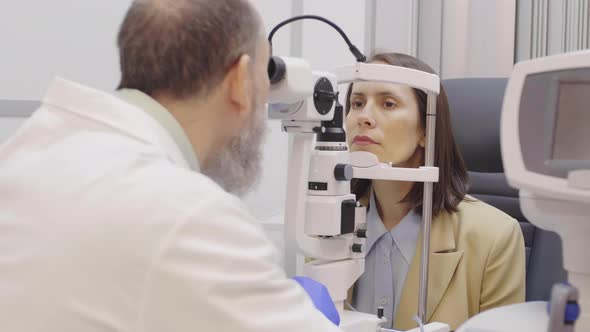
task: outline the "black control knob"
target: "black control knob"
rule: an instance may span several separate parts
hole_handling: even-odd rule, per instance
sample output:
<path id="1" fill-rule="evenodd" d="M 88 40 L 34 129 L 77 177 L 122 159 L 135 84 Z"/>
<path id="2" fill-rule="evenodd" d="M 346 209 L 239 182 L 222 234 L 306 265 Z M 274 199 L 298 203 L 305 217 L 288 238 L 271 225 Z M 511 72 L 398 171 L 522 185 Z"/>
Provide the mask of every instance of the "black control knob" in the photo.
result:
<path id="1" fill-rule="evenodd" d="M 353 168 L 351 165 L 345 164 L 338 164 L 335 166 L 334 173 L 335 179 L 339 181 L 349 181 L 352 179 L 353 175 Z"/>
<path id="2" fill-rule="evenodd" d="M 356 244 L 356 243 L 352 245 L 352 251 L 355 253 L 362 253 L 363 248 L 362 244 Z"/>
<path id="3" fill-rule="evenodd" d="M 314 92 L 313 99 L 316 110 L 319 114 L 324 115 L 328 114 L 332 108 L 337 97 L 334 88 L 331 83 L 330 80 L 324 77 L 320 77 L 317 81 L 314 88 Z"/>
<path id="4" fill-rule="evenodd" d="M 356 232 L 356 236 L 360 238 L 367 238 L 367 230 L 365 229 L 358 229 Z"/>

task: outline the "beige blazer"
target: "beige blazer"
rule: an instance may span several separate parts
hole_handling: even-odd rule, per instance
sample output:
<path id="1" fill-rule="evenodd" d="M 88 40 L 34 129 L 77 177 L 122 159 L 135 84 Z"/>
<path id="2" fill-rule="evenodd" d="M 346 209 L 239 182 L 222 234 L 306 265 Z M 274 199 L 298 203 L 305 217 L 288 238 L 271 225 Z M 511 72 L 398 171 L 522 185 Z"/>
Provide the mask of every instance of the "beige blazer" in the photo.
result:
<path id="1" fill-rule="evenodd" d="M 517 221 L 494 207 L 473 199 L 473 202 L 465 201 L 459 204 L 457 213 L 443 213 L 433 220 L 431 231 L 430 258 L 427 311 L 427 322 L 443 322 L 449 324 L 453 330 L 458 328 L 464 321 L 482 311 L 496 307 L 525 301 L 525 250 L 523 236 Z M 417 244 L 417 250 L 409 268 L 394 322 L 394 328 L 404 330 L 415 328 L 416 324 L 412 318 L 417 314 L 418 304 L 421 238 Z M 352 290 L 349 294 L 349 302 L 352 295 Z"/>

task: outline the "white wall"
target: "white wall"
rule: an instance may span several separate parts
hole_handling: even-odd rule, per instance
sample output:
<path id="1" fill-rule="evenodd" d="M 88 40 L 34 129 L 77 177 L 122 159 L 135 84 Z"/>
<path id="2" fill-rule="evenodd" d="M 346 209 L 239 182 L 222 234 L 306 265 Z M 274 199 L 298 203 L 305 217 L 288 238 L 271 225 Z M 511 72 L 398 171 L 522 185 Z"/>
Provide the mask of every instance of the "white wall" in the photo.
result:
<path id="1" fill-rule="evenodd" d="M 351 64 L 355 63 L 355 58 L 349 51 L 347 45 L 337 31 L 325 23 L 313 20 L 305 20 L 303 23 L 303 36 L 302 55 L 312 66 L 312 68 L 319 70 L 329 70 L 339 66 Z M 363 52 L 365 45 L 365 0 L 304 0 L 303 13 L 323 16 L 338 25 L 346 34 L 353 44 L 354 44 Z"/>
<path id="2" fill-rule="evenodd" d="M 116 43 L 116 36 L 118 29 L 131 0 L 91 1 L 61 0 L 46 1 L 30 0 L 12 1 L 0 0 L 0 38 L 2 45 L 0 68 L 0 109 L 2 99 L 23 100 L 40 100 L 52 77 L 59 75 L 110 92 L 116 87 L 120 76 Z M 255 216 L 261 219 L 276 218 L 283 210 L 285 191 L 288 137 L 280 131 L 279 122 L 269 122 L 270 130 L 264 150 L 264 172 L 258 189 L 246 197 L 246 202 Z M 266 27 L 270 28 L 280 21 L 291 16 L 290 1 L 262 0 L 252 0 L 261 13 Z M 0 143 L 20 125 L 21 119 L 4 117 L 0 122 Z M 280 53 L 290 53 L 290 28 L 286 27 L 275 39 L 275 49 Z"/>
<path id="3" fill-rule="evenodd" d="M 517 28 L 516 61 L 520 61 L 540 57 L 585 49 L 590 46 L 590 24 L 589 20 L 590 14 L 590 0 L 518 0 L 517 5 Z"/>
<path id="4" fill-rule="evenodd" d="M 269 123 L 269 131 L 263 150 L 263 165 L 262 176 L 256 190 L 246 196 L 244 200 L 254 215 L 260 220 L 269 226 L 264 227 L 272 232 L 271 236 L 278 245 L 283 235 L 276 231 L 274 224 L 282 222 L 286 192 L 286 174 L 289 143 L 287 134 L 282 132 L 280 126 L 280 121 L 272 120 Z M 280 22 L 292 16 L 291 1 L 261 0 L 251 0 L 262 15 L 267 33 Z M 285 25 L 273 38 L 273 54 L 289 55 L 291 48 L 291 27 Z"/>
<path id="5" fill-rule="evenodd" d="M 506 77 L 511 73 L 514 61 L 515 24 L 516 20 L 516 5 L 515 0 L 445 0 L 443 8 L 442 72 L 443 78 L 481 77 Z"/>
<path id="6" fill-rule="evenodd" d="M 356 60 L 343 39 L 337 31 L 325 23 L 314 20 L 303 20 L 302 38 L 300 42 L 301 54 L 311 65 L 314 70 L 329 71 L 340 66 L 354 64 Z M 366 54 L 366 35 L 371 28 L 370 24 L 366 24 L 366 7 L 367 1 L 361 0 L 302 0 L 302 13 L 306 14 L 323 16 L 333 22 L 340 27 L 354 45 L 362 52 Z M 343 104 L 347 85 L 343 85 L 339 87 L 340 101 Z"/>
<path id="7" fill-rule="evenodd" d="M 447 0 L 441 1 L 419 0 L 377 0 L 375 48 L 379 51 L 387 51 L 400 52 L 416 56 L 430 65 L 444 78 L 473 77 L 490 77 L 507 76 L 511 71 L 514 58 L 515 24 L 516 0 Z"/>
<path id="8" fill-rule="evenodd" d="M 0 67 L 0 99 L 14 99 L 37 100 L 41 98 L 52 77 L 59 75 L 88 84 L 99 89 L 112 90 L 118 82 L 119 76 L 117 51 L 115 39 L 118 27 L 131 0 L 102 1 L 53 0 L 49 1 L 27 0 L 14 1 L 0 0 L 0 38 L 2 45 Z"/>
<path id="9" fill-rule="evenodd" d="M 416 55 L 416 44 L 418 24 L 417 19 L 418 2 L 414 0 L 376 0 L 375 22 L 376 22 L 375 38 L 374 53 L 392 52 Z M 436 2 L 431 3 L 436 5 Z"/>

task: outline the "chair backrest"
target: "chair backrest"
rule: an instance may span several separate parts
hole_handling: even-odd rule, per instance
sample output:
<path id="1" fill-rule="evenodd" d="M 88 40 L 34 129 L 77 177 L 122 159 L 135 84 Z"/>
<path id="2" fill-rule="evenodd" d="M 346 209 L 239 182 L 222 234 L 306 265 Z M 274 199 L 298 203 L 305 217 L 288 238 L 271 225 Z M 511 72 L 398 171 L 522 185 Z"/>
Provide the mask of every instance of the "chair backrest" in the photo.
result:
<path id="1" fill-rule="evenodd" d="M 566 280 L 567 276 L 563 269 L 561 240 L 557 234 L 537 228 L 524 217 L 520 208 L 518 191 L 508 186 L 503 168 L 500 145 L 500 120 L 503 97 L 507 82 L 506 78 L 466 78 L 445 80 L 442 83 L 447 93 L 450 107 L 452 125 L 454 134 L 469 171 L 471 183 L 469 194 L 503 211 L 519 221 L 524 237 L 526 250 L 526 301 L 549 300 L 552 284 Z"/>

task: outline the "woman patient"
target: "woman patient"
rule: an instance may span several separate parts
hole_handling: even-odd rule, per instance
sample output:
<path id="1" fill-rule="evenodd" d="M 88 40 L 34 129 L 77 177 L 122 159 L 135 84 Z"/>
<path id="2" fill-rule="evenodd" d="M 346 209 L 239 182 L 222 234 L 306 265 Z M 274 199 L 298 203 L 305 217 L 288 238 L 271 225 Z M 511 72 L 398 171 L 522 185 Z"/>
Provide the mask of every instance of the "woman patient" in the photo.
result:
<path id="1" fill-rule="evenodd" d="M 482 311 L 495 307 L 521 302 L 525 300 L 525 251 L 523 237 L 517 221 L 497 209 L 466 195 L 468 186 L 468 176 L 463 160 L 453 137 L 446 95 L 441 85 L 437 103 L 435 150 L 435 165 L 440 169 L 439 182 L 434 184 L 427 313 L 427 320 L 448 323 L 454 330 L 472 316 Z M 367 219 L 368 234 L 365 272 L 355 284 L 350 301 L 356 310 L 375 314 L 378 307 L 383 307 L 389 325 L 404 330 L 416 327 L 413 317 L 417 314 L 419 282 L 422 184 L 409 182 L 354 180 L 351 187 L 363 205 L 368 206 Z M 424 164 L 426 101 L 426 94 L 420 90 L 397 84 L 373 82 L 359 82 L 351 85 L 347 94 L 346 111 L 347 140 L 351 151 L 367 151 L 376 155 L 381 162 L 390 162 L 396 167 L 418 167 Z M 430 67 L 416 58 L 401 54 L 378 54 L 371 59 L 372 63 L 393 65 L 434 73 Z"/>

